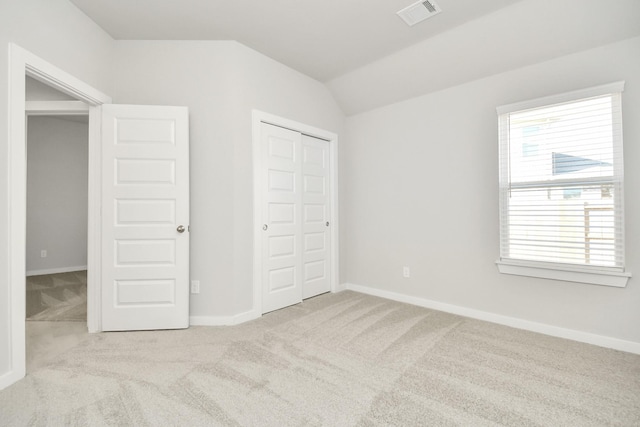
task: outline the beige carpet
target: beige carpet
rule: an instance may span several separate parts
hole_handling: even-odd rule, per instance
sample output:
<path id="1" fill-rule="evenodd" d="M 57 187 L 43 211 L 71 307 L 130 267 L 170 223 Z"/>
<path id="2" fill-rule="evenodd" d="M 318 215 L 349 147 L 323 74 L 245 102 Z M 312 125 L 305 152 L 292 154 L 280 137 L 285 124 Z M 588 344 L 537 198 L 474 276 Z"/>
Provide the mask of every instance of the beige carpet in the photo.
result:
<path id="1" fill-rule="evenodd" d="M 26 314 L 27 320 L 34 321 L 78 321 L 87 322 L 87 274 L 86 270 L 82 271 L 33 276 L 27 276 L 26 281 Z"/>
<path id="2" fill-rule="evenodd" d="M 18 383 L 0 392 L 0 424 L 8 426 L 44 425 L 227 426 L 553 426 L 640 426 L 640 356 L 517 330 L 351 292 L 324 295 L 242 325 L 231 327 L 195 327 L 181 331 L 136 332 L 84 335 L 78 344 L 43 364 Z"/>

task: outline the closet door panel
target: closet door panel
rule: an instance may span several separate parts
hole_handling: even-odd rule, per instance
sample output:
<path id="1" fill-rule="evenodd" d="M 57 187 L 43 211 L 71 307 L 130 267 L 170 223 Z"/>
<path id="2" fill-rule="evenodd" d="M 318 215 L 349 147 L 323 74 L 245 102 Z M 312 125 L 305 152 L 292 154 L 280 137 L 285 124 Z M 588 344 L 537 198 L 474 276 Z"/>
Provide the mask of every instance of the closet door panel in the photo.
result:
<path id="1" fill-rule="evenodd" d="M 329 178 L 329 145 L 327 141 L 303 135 L 301 141 L 303 186 L 302 191 L 302 233 L 303 282 L 302 287 L 304 299 L 330 291 L 330 247 L 329 243 L 330 235 L 329 231 L 330 227 L 329 216 L 330 211 Z"/>
<path id="2" fill-rule="evenodd" d="M 263 244 L 262 252 L 263 258 L 262 274 L 263 296 L 263 312 L 273 311 L 300 302 L 302 298 L 302 271 L 301 264 L 302 258 L 300 237 L 302 232 L 302 225 L 300 208 L 301 202 L 301 178 L 300 133 L 267 124 L 262 124 L 262 156 Z"/>

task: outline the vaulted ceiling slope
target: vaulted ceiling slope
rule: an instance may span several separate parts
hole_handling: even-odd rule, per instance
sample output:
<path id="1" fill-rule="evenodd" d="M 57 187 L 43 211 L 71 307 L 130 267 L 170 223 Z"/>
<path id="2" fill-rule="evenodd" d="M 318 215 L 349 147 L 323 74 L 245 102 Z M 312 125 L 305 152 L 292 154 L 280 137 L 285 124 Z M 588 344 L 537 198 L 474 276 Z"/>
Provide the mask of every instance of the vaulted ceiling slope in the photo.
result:
<path id="1" fill-rule="evenodd" d="M 395 13 L 401 9 L 417 1 L 414 0 L 137 0 L 70 0 L 116 40 L 235 40 L 322 82 L 329 80 L 444 31 L 514 3 L 519 0 L 434 0 L 444 11 L 417 25 L 409 28 Z"/>
<path id="2" fill-rule="evenodd" d="M 351 115 L 504 72 L 630 38 L 640 36 L 640 0 L 619 0 L 604 2 L 597 0 L 525 0 L 420 42 L 332 80 L 327 85 L 346 115 Z M 602 64 L 603 67 L 615 68 L 617 64 Z"/>
<path id="3" fill-rule="evenodd" d="M 115 39 L 182 40 L 236 40 L 284 64 L 326 84 L 345 113 L 351 115 L 505 71 L 640 35 L 640 0 L 617 0 L 606 2 L 597 0 L 435 0 L 443 12 L 410 28 L 394 13 L 416 0 L 232 0 L 70 0 Z"/>

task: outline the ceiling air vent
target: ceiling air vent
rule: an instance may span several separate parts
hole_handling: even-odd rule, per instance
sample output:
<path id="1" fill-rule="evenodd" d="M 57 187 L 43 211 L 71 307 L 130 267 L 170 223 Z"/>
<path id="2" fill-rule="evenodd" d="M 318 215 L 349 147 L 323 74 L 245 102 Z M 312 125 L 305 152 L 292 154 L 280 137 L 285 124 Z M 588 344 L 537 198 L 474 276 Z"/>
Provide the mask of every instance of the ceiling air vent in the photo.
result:
<path id="1" fill-rule="evenodd" d="M 397 13 L 410 27 L 441 12 L 440 7 L 432 0 L 425 0 L 423 1 L 419 1 L 397 12 Z"/>

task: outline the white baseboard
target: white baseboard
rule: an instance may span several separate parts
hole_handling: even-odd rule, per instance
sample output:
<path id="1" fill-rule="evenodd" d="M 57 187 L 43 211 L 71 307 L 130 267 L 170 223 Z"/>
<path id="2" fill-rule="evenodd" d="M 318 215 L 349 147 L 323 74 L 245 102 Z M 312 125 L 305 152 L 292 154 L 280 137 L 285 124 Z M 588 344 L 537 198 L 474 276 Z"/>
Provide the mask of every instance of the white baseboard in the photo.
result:
<path id="1" fill-rule="evenodd" d="M 20 375 L 16 371 L 12 370 L 2 375 L 0 375 L 0 390 L 2 390 L 8 387 L 18 381 L 24 377 L 24 375 Z"/>
<path id="2" fill-rule="evenodd" d="M 84 266 L 62 267 L 58 268 L 38 270 L 34 270 L 26 271 L 26 276 L 35 276 L 49 274 L 54 274 L 81 271 L 87 270 L 87 266 L 85 264 Z"/>
<path id="3" fill-rule="evenodd" d="M 341 291 L 347 290 L 347 285 L 346 283 L 343 283 L 336 285 L 334 289 L 331 291 L 334 293 L 343 292 Z"/>
<path id="4" fill-rule="evenodd" d="M 497 314 L 421 298 L 359 285 L 347 283 L 346 288 L 353 291 L 380 297 L 396 301 L 445 312 L 525 330 L 552 336 L 595 345 L 636 354 L 640 354 L 640 343 L 560 327 Z"/>
<path id="5" fill-rule="evenodd" d="M 260 317 L 262 315 L 253 310 L 230 316 L 190 316 L 190 326 L 231 326 L 240 324 Z"/>
<path id="6" fill-rule="evenodd" d="M 261 317 L 261 313 L 252 309 L 246 312 L 235 315 L 227 316 L 190 316 L 190 326 L 231 326 L 254 320 Z M 331 292 L 337 293 L 348 289 L 346 284 L 340 284 Z"/>

